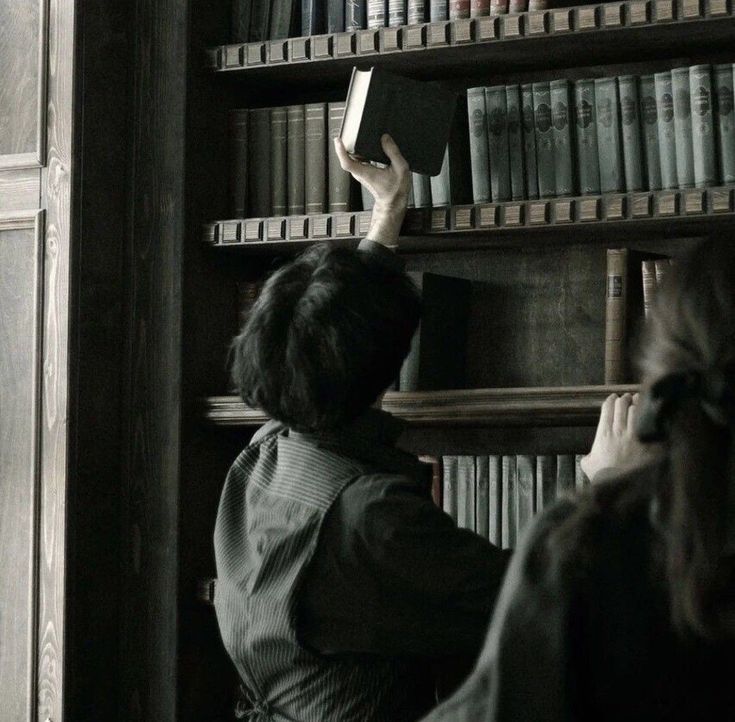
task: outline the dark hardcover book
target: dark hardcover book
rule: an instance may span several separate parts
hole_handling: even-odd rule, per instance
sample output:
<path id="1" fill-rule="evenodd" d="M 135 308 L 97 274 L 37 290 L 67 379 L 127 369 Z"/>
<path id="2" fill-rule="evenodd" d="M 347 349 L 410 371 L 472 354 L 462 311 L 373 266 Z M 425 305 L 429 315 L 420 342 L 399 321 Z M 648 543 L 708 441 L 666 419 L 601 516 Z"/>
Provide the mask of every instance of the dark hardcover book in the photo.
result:
<path id="1" fill-rule="evenodd" d="M 249 201 L 248 216 L 253 217 L 268 217 L 271 212 L 271 109 L 267 108 L 251 109 L 249 121 L 249 150 L 248 154 L 249 160 L 248 179 Z"/>
<path id="2" fill-rule="evenodd" d="M 557 455 L 557 466 L 556 491 L 555 498 L 558 498 L 565 494 L 573 493 L 575 489 L 575 460 L 574 455 Z"/>
<path id="3" fill-rule="evenodd" d="M 648 190 L 661 190 L 661 172 L 658 130 L 658 117 L 654 76 L 650 74 L 641 76 L 639 89 L 640 101 L 640 113 L 643 154 L 645 161 L 645 173 Z"/>
<path id="4" fill-rule="evenodd" d="M 677 183 L 680 188 L 690 188 L 694 186 L 694 169 L 692 129 L 691 104 L 689 82 L 689 67 L 671 69 L 671 75 L 674 105 L 674 119 L 676 154 Z"/>
<path id="5" fill-rule="evenodd" d="M 508 136 L 508 120 L 506 91 L 505 86 L 493 86 L 485 89 L 485 94 L 488 136 L 488 148 L 490 175 L 491 196 L 493 202 L 511 201 L 510 170 Z"/>
<path id="6" fill-rule="evenodd" d="M 556 495 L 557 467 L 557 457 L 550 455 L 536 456 L 536 496 L 535 507 L 536 513 L 539 513 L 545 508 L 549 506 L 555 501 Z"/>
<path id="7" fill-rule="evenodd" d="M 713 70 L 715 95 L 715 121 L 720 171 L 720 179 L 722 183 L 735 183 L 735 119 L 734 86 L 735 66 L 729 63 L 715 65 Z"/>
<path id="8" fill-rule="evenodd" d="M 415 173 L 412 173 L 412 184 L 414 200 L 414 204 L 416 208 L 429 208 L 432 206 L 431 187 L 431 181 L 429 176 Z"/>
<path id="9" fill-rule="evenodd" d="M 233 43 L 245 43 L 250 41 L 250 27 L 252 4 L 252 0 L 232 0 L 232 4 L 231 8 L 232 12 L 231 16 L 232 20 L 231 39 Z"/>
<path id="10" fill-rule="evenodd" d="M 464 103 L 458 109 L 439 175 L 431 177 L 432 206 L 437 207 L 453 204 L 464 204 L 472 202 L 472 190 L 467 120 Z"/>
<path id="11" fill-rule="evenodd" d="M 448 20 L 448 0 L 430 0 L 430 21 L 433 22 Z"/>
<path id="12" fill-rule="evenodd" d="M 231 157 L 230 162 L 230 203 L 232 212 L 236 218 L 245 217 L 247 209 L 248 187 L 248 133 L 249 111 L 245 110 L 231 110 L 229 116 L 230 150 Z"/>
<path id="13" fill-rule="evenodd" d="M 637 77 L 632 74 L 618 77 L 618 85 L 624 169 L 625 187 L 627 191 L 638 191 L 644 189 L 641 142 Z"/>
<path id="14" fill-rule="evenodd" d="M 642 273 L 643 297 L 644 317 L 648 319 L 656 290 L 656 284 L 655 261 L 651 260 L 643 260 L 641 269 Z"/>
<path id="15" fill-rule="evenodd" d="M 458 456 L 451 455 L 442 457 L 442 509 L 446 513 L 457 522 L 457 498 Z"/>
<path id="16" fill-rule="evenodd" d="M 294 25 L 294 0 L 275 0 L 271 3 L 270 14 L 270 25 L 269 32 L 271 40 L 284 39 L 292 36 L 292 32 Z M 344 0 L 339 0 L 340 7 L 343 7 Z"/>
<path id="17" fill-rule="evenodd" d="M 477 533 L 484 538 L 489 538 L 489 510 L 490 506 L 489 487 L 489 458 L 484 455 L 475 457 L 475 524 L 474 528 Z"/>
<path id="18" fill-rule="evenodd" d="M 433 502 L 438 508 L 442 509 L 442 479 L 443 471 L 441 458 L 423 455 L 418 457 L 419 461 L 431 466 L 431 494 Z"/>
<path id="19" fill-rule="evenodd" d="M 502 545 L 502 456 L 492 455 L 488 457 L 488 494 L 489 498 L 488 521 L 488 538 L 490 542 L 499 547 Z"/>
<path id="20" fill-rule="evenodd" d="M 516 471 L 517 475 L 516 492 L 517 497 L 516 506 L 517 521 L 516 526 L 516 532 L 519 539 L 532 520 L 535 512 L 536 457 L 528 455 L 516 455 Z"/>
<path id="21" fill-rule="evenodd" d="M 694 171 L 694 181 L 696 187 L 703 187 L 717 184 L 718 176 L 715 149 L 712 82 L 710 65 L 695 65 L 690 68 L 689 76 L 692 120 L 692 132 Z"/>
<path id="22" fill-rule="evenodd" d="M 423 82 L 401 77 L 376 67 L 366 71 L 353 70 L 341 136 L 346 149 L 362 159 L 386 163 L 390 162 L 381 149 L 380 138 L 385 133 L 391 134 L 413 171 L 433 176 L 440 172 L 444 151 L 450 136 L 457 98 L 453 92 L 434 82 Z"/>
<path id="23" fill-rule="evenodd" d="M 569 81 L 564 78 L 550 82 L 550 91 L 552 112 L 554 164 L 555 172 L 555 187 L 557 196 L 567 196 L 575 194 L 572 130 L 570 112 Z"/>
<path id="24" fill-rule="evenodd" d="M 345 27 L 346 31 L 351 31 L 367 28 L 367 0 L 346 0 L 345 5 Z"/>
<path id="25" fill-rule="evenodd" d="M 398 27 L 407 24 L 407 5 L 406 0 L 388 0 L 388 27 Z"/>
<path id="26" fill-rule="evenodd" d="M 251 42 L 265 41 L 269 39 L 270 4 L 269 0 L 252 0 L 252 5 L 249 38 Z"/>
<path id="27" fill-rule="evenodd" d="M 329 212 L 341 212 L 350 210 L 349 206 L 351 186 L 351 175 L 342 169 L 335 149 L 333 140 L 338 137 L 344 115 L 345 107 L 345 102 L 328 103 L 328 128 L 329 132 L 328 155 L 329 163 L 328 208 Z"/>
<path id="28" fill-rule="evenodd" d="M 449 0 L 449 7 L 448 9 L 449 19 L 455 19 L 470 18 L 470 0 Z"/>
<path id="29" fill-rule="evenodd" d="M 488 142 L 485 101 L 485 90 L 482 86 L 467 89 L 467 101 L 468 111 L 470 159 L 472 179 L 473 203 L 480 203 L 488 202 L 491 198 L 490 191 L 490 181 L 488 153 Z"/>
<path id="30" fill-rule="evenodd" d="M 618 90 L 615 77 L 595 79 L 595 93 L 600 184 L 602 193 L 619 192 L 624 189 L 624 174 L 620 133 Z"/>
<path id="31" fill-rule="evenodd" d="M 524 142 L 521 118 L 521 94 L 519 85 L 508 85 L 506 89 L 508 140 L 511 194 L 512 200 L 520 200 L 527 197 L 526 193 L 524 167 Z"/>
<path id="32" fill-rule="evenodd" d="M 288 214 L 293 215 L 303 215 L 305 211 L 305 139 L 304 129 L 305 110 L 303 105 L 288 106 L 287 115 L 287 170 L 288 198 Z"/>
<path id="33" fill-rule="evenodd" d="M 556 193 L 552 115 L 550 87 L 548 82 L 533 83 L 534 114 L 536 131 L 536 149 L 539 198 L 553 197 Z"/>
<path id="34" fill-rule="evenodd" d="M 309 36 L 323 34 L 326 26 L 324 13 L 325 9 L 325 3 L 321 0 L 302 0 L 301 5 L 301 36 Z"/>
<path id="35" fill-rule="evenodd" d="M 346 5 L 345 0 L 327 0 L 327 6 L 326 27 L 327 33 L 337 33 L 345 31 L 345 13 Z"/>
<path id="36" fill-rule="evenodd" d="M 598 154 L 594 79 L 583 79 L 574 82 L 574 109 L 576 125 L 576 155 L 579 190 L 582 195 L 600 193 L 600 180 Z"/>
<path id="37" fill-rule="evenodd" d="M 409 25 L 416 24 L 420 24 L 426 22 L 426 16 L 427 4 L 426 0 L 408 0 L 407 5 L 407 22 Z"/>
<path id="38" fill-rule="evenodd" d="M 589 480 L 583 471 L 580 462 L 584 455 L 575 455 L 574 459 L 575 461 L 575 489 L 579 491 L 589 486 Z"/>
<path id="39" fill-rule="evenodd" d="M 317 214 L 326 212 L 327 203 L 326 194 L 326 164 L 327 108 L 326 103 L 314 103 L 305 105 L 305 205 L 307 214 Z"/>
<path id="40" fill-rule="evenodd" d="M 503 549 L 511 549 L 516 545 L 517 517 L 516 507 L 517 501 L 516 488 L 517 478 L 516 456 L 502 456 L 502 518 L 501 545 Z"/>
<path id="41" fill-rule="evenodd" d="M 457 523 L 458 527 L 475 531 L 475 465 L 473 456 L 462 455 L 458 457 L 457 496 Z"/>
<path id="42" fill-rule="evenodd" d="M 387 4 L 388 0 L 367 0 L 367 28 L 377 28 L 386 26 L 388 17 L 387 8 Z"/>
<path id="43" fill-rule="evenodd" d="M 535 199 L 539 197 L 535 122 L 532 83 L 521 85 L 524 155 L 524 172 L 528 199 Z"/>
<path id="44" fill-rule="evenodd" d="M 277 107 L 271 109 L 271 215 L 276 216 L 286 215 L 288 211 L 287 172 L 287 107 Z"/>
<path id="45" fill-rule="evenodd" d="M 672 86 L 671 71 L 654 74 L 655 93 L 657 113 L 659 152 L 661 179 L 661 188 L 666 189 L 677 188 L 677 172 L 673 93 Z"/>

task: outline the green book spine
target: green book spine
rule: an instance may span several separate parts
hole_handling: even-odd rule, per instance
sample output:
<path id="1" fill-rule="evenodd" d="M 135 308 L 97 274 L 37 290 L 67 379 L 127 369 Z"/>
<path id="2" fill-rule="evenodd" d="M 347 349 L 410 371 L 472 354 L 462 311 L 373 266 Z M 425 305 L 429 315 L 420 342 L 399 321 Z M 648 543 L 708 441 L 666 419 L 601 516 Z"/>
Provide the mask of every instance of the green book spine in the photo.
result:
<path id="1" fill-rule="evenodd" d="M 505 86 L 494 86 L 485 89 L 486 111 L 487 117 L 489 161 L 491 193 L 493 202 L 511 201 L 510 173 L 509 162 L 507 108 Z"/>
<path id="2" fill-rule="evenodd" d="M 524 168 L 528 199 L 535 199 L 539 197 L 538 177 L 536 147 L 536 135 L 532 84 L 521 85 L 522 101 L 523 134 L 524 146 Z"/>
<path id="3" fill-rule="evenodd" d="M 431 207 L 432 203 L 431 190 L 431 182 L 429 176 L 416 173 L 412 173 L 412 182 L 414 198 L 414 203 L 416 208 Z"/>
<path id="4" fill-rule="evenodd" d="M 539 198 L 554 197 L 556 190 L 553 133 L 550 86 L 547 82 L 532 83 L 536 134 L 536 150 Z"/>
<path id="5" fill-rule="evenodd" d="M 450 185 L 450 171 L 449 146 L 447 146 L 440 172 L 437 176 L 432 176 L 430 180 L 432 203 L 432 207 L 440 207 L 450 205 L 451 192 Z"/>
<path id="6" fill-rule="evenodd" d="M 616 77 L 595 79 L 595 92 L 598 150 L 600 174 L 601 193 L 618 192 L 624 190 L 624 177 L 618 108 L 618 94 Z"/>
<path id="7" fill-rule="evenodd" d="M 288 214 L 293 215 L 303 215 L 305 211 L 305 174 L 304 170 L 305 162 L 304 111 L 304 105 L 288 106 L 287 115 L 287 168 L 288 198 Z"/>
<path id="8" fill-rule="evenodd" d="M 556 495 L 557 463 L 557 457 L 550 455 L 536 456 L 536 489 L 535 512 L 539 513 L 554 502 Z"/>
<path id="9" fill-rule="evenodd" d="M 557 462 L 556 492 L 555 499 L 563 495 L 574 491 L 575 487 L 575 458 L 571 455 L 557 455 Z"/>
<path id="10" fill-rule="evenodd" d="M 235 218 L 241 218 L 246 216 L 248 192 L 248 130 L 249 110 L 232 110 L 229 115 L 229 121 L 231 164 L 230 186 L 231 208 Z"/>
<path id="11" fill-rule="evenodd" d="M 488 538 L 490 542 L 497 546 L 501 546 L 502 542 L 502 457 L 495 455 L 488 456 L 488 493 L 489 497 L 488 522 Z"/>
<path id="12" fill-rule="evenodd" d="M 724 183 L 735 183 L 735 109 L 734 96 L 735 64 L 728 64 L 714 65 L 715 105 L 715 122 L 717 133 L 717 144 L 720 166 L 720 180 Z"/>
<path id="13" fill-rule="evenodd" d="M 508 125 L 508 139 L 511 194 L 513 200 L 520 200 L 526 198 L 526 191 L 524 175 L 524 162 L 523 158 L 524 144 L 521 116 L 521 95 L 519 85 L 506 86 L 507 111 Z"/>
<path id="14" fill-rule="evenodd" d="M 457 523 L 460 528 L 465 528 L 474 531 L 475 527 L 475 472 L 474 457 L 470 456 L 458 456 L 458 463 L 457 492 Z"/>
<path id="15" fill-rule="evenodd" d="M 714 107 L 712 88 L 711 69 L 710 65 L 697 65 L 691 67 L 689 74 L 692 122 L 692 136 L 695 186 L 700 187 L 715 185 L 718 180 L 717 165 L 715 155 L 715 142 L 713 112 Z"/>
<path id="16" fill-rule="evenodd" d="M 467 89 L 467 97 L 469 128 L 469 137 L 473 200 L 476 204 L 490 201 L 490 181 L 488 151 L 488 140 L 485 105 L 485 90 L 482 86 Z"/>
<path id="17" fill-rule="evenodd" d="M 453 520 L 457 521 L 457 491 L 458 465 L 459 457 L 455 456 L 444 456 L 442 459 L 442 508 Z"/>
<path id="18" fill-rule="evenodd" d="M 326 138 L 327 134 L 326 123 L 326 103 L 314 103 L 305 105 L 305 202 L 307 214 L 317 214 L 326 212 Z"/>
<path id="19" fill-rule="evenodd" d="M 475 457 L 475 531 L 484 538 L 489 538 L 489 508 L 490 504 L 489 489 L 489 458 L 484 455 Z"/>
<path id="20" fill-rule="evenodd" d="M 575 195 L 571 126 L 570 119 L 569 82 L 565 79 L 551 81 L 550 87 L 552 114 L 555 178 L 556 196 L 562 196 Z"/>
<path id="21" fill-rule="evenodd" d="M 583 79 L 574 82 L 574 106 L 576 125 L 576 132 L 577 168 L 579 183 L 579 190 L 582 195 L 600 193 L 600 180 L 597 139 L 594 79 Z"/>
<path id="22" fill-rule="evenodd" d="M 502 518 L 501 545 L 503 549 L 511 549 L 515 546 L 516 540 L 517 519 L 516 506 L 517 501 L 515 488 L 517 479 L 516 456 L 502 456 L 502 489 L 501 493 L 503 501 Z"/>
<path id="23" fill-rule="evenodd" d="M 272 175 L 271 194 L 271 215 L 276 216 L 286 215 L 288 211 L 287 194 L 287 107 L 277 107 L 271 109 L 271 171 Z"/>
<path id="24" fill-rule="evenodd" d="M 517 521 L 516 528 L 518 541 L 532 520 L 534 515 L 536 472 L 536 457 L 527 455 L 517 455 L 516 460 L 517 481 L 516 488 L 517 499 L 516 506 Z"/>
<path id="25" fill-rule="evenodd" d="M 248 178 L 249 198 L 249 208 L 248 213 L 250 217 L 269 217 L 271 210 L 271 142 L 270 107 L 250 110 L 249 129 L 249 174 Z"/>
<path id="26" fill-rule="evenodd" d="M 671 69 L 671 73 L 674 104 L 674 117 L 676 156 L 677 180 L 679 188 L 689 188 L 694 186 L 694 167 L 692 133 L 691 103 L 689 81 L 689 67 Z"/>
<path id="27" fill-rule="evenodd" d="M 632 74 L 618 77 L 619 104 L 624 164 L 625 188 L 628 192 L 644 190 L 639 113 L 639 103 L 637 77 Z"/>
<path id="28" fill-rule="evenodd" d="M 656 106 L 657 110 L 659 151 L 661 178 L 661 187 L 665 189 L 677 188 L 677 171 L 674 114 L 674 106 L 671 71 L 654 74 Z"/>
<path id="29" fill-rule="evenodd" d="M 644 151 L 647 184 L 648 190 L 657 190 L 662 188 L 658 130 L 658 118 L 654 76 L 650 74 L 641 76 L 640 81 L 640 111 L 642 138 L 642 143 Z"/>
<path id="30" fill-rule="evenodd" d="M 351 175 L 341 167 L 334 144 L 334 139 L 339 136 L 341 125 L 344 115 L 346 106 L 345 102 L 328 103 L 328 119 L 329 139 L 328 148 L 329 170 L 328 205 L 329 212 L 343 212 L 349 210 L 349 206 L 351 183 Z"/>

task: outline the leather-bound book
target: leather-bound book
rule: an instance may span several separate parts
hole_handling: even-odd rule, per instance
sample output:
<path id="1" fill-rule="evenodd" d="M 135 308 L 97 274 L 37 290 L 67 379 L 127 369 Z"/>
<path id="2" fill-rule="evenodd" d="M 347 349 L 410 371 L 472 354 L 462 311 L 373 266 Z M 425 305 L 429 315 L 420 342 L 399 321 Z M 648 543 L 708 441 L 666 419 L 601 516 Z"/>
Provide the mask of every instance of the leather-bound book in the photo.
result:
<path id="1" fill-rule="evenodd" d="M 294 4 L 294 0 L 273 0 L 270 7 L 270 18 L 269 37 L 273 40 L 280 39 L 284 39 L 292 36 L 294 27 L 294 12 L 295 8 Z M 340 3 L 341 6 L 343 0 Z"/>
<path id="2" fill-rule="evenodd" d="M 329 133 L 328 154 L 329 163 L 328 172 L 329 181 L 328 186 L 328 212 L 343 212 L 349 210 L 351 182 L 351 177 L 349 173 L 343 170 L 340 164 L 333 141 L 339 134 L 345 110 L 345 102 L 328 103 L 328 129 Z"/>
<path id="3" fill-rule="evenodd" d="M 388 17 L 387 10 L 387 0 L 367 0 L 367 28 L 377 28 L 386 26 Z"/>
<path id="4" fill-rule="evenodd" d="M 621 130 L 624 166 L 625 189 L 630 192 L 643 190 L 644 186 L 639 109 L 638 78 L 633 75 L 618 76 L 618 86 L 620 109 Z"/>
<path id="5" fill-rule="evenodd" d="M 470 16 L 475 17 L 488 16 L 490 13 L 491 0 L 471 0 L 470 7 Z"/>
<path id="6" fill-rule="evenodd" d="M 249 38 L 251 42 L 265 41 L 269 39 L 270 15 L 270 4 L 269 0 L 253 0 L 252 5 L 250 25 L 250 34 Z"/>
<path id="7" fill-rule="evenodd" d="M 667 71 L 654 74 L 654 83 L 656 104 L 661 182 L 661 188 L 666 189 L 676 188 L 678 183 L 677 170 L 673 94 L 671 72 Z"/>
<path id="8" fill-rule="evenodd" d="M 303 105 L 288 106 L 287 115 L 287 155 L 288 215 L 301 215 L 305 213 L 305 137 L 304 128 L 305 110 Z"/>
<path id="9" fill-rule="evenodd" d="M 248 133 L 249 113 L 248 109 L 230 110 L 229 119 L 230 149 L 230 201 L 231 211 L 236 218 L 241 218 L 246 215 L 248 190 Z"/>
<path id="10" fill-rule="evenodd" d="M 486 114 L 485 101 L 485 90 L 482 86 L 467 89 L 467 101 L 468 111 L 470 160 L 472 180 L 473 203 L 484 203 L 490 201 L 490 179 Z"/>
<path id="11" fill-rule="evenodd" d="M 574 175 L 574 160 L 572 136 L 572 121 L 569 81 L 565 79 L 560 79 L 550 82 L 550 90 L 552 113 L 555 185 L 557 196 L 567 196 L 575 194 L 576 187 Z"/>
<path id="12" fill-rule="evenodd" d="M 406 0 L 388 0 L 388 26 L 393 27 L 398 27 L 407 24 L 407 5 Z"/>
<path id="13" fill-rule="evenodd" d="M 427 18 L 427 0 L 408 0 L 407 5 L 407 24 L 411 25 L 414 24 L 421 24 L 425 22 Z"/>
<path id="14" fill-rule="evenodd" d="M 327 201 L 326 196 L 326 154 L 327 132 L 327 103 L 313 103 L 305 105 L 305 205 L 307 214 L 318 214 L 326 212 Z"/>
<path id="15" fill-rule="evenodd" d="M 449 0 L 449 5 L 448 12 L 450 20 L 468 18 L 470 17 L 470 0 Z"/>
<path id="16" fill-rule="evenodd" d="M 271 108 L 271 215 L 276 216 L 286 215 L 288 211 L 287 184 L 287 106 Z"/>
<path id="17" fill-rule="evenodd" d="M 715 155 L 715 144 L 713 114 L 713 99 L 711 69 L 710 65 L 697 65 L 691 67 L 689 72 L 692 124 L 693 157 L 694 163 L 694 181 L 696 187 L 704 187 L 714 185 L 718 182 L 717 165 Z"/>
<path id="18" fill-rule="evenodd" d="M 576 144 L 577 173 L 579 185 L 579 192 L 583 195 L 600 193 L 600 182 L 597 137 L 594 79 L 582 79 L 574 82 L 574 115 L 576 123 L 576 130 L 575 134 Z"/>
<path id="19" fill-rule="evenodd" d="M 367 28 L 367 4 L 366 0 L 346 0 L 345 7 L 345 31 L 351 31 Z"/>
<path id="20" fill-rule="evenodd" d="M 676 155 L 677 183 L 679 188 L 690 188 L 694 186 L 694 165 L 692 131 L 691 101 L 690 96 L 689 67 L 672 68 L 671 76 L 674 106 L 674 120 Z"/>
<path id="21" fill-rule="evenodd" d="M 301 35 L 306 37 L 324 33 L 326 25 L 325 20 L 325 5 L 324 0 L 302 0 L 301 5 Z"/>
<path id="22" fill-rule="evenodd" d="M 250 37 L 250 27 L 252 4 L 252 0 L 232 0 L 231 11 L 232 24 L 231 29 L 231 41 L 234 43 L 245 43 L 249 41 Z"/>
<path id="23" fill-rule="evenodd" d="M 326 31 L 329 33 L 337 33 L 345 31 L 345 0 L 327 0 L 327 14 Z"/>
<path id="24" fill-rule="evenodd" d="M 715 104 L 715 121 L 720 172 L 719 178 L 722 183 L 735 183 L 735 108 L 734 97 L 735 65 L 731 63 L 715 65 L 713 69 Z"/>
<path id="25" fill-rule="evenodd" d="M 249 143 L 248 198 L 248 216 L 253 217 L 268 217 L 271 213 L 271 119 L 271 108 L 260 108 L 250 110 L 248 145 Z"/>
<path id="26" fill-rule="evenodd" d="M 655 83 L 653 74 L 648 74 L 640 77 L 639 95 L 640 109 L 641 133 L 647 190 L 661 190 L 661 170 L 658 131 L 658 116 L 655 91 Z"/>

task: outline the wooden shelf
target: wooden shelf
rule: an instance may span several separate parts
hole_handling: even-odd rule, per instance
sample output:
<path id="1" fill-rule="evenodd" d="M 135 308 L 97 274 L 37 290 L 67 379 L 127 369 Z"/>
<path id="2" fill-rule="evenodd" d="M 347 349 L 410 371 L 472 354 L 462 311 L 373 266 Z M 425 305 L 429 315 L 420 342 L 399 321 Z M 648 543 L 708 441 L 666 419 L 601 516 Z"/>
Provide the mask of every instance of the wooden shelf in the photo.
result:
<path id="1" fill-rule="evenodd" d="M 732 223 L 735 219 L 735 185 L 712 188 L 658 191 L 558 199 L 518 201 L 495 204 L 477 204 L 434 209 L 409 209 L 399 243 L 399 251 L 440 250 L 513 241 L 527 242 L 530 233 L 558 234 L 568 241 L 611 238 L 623 231 L 640 231 L 650 235 L 701 235 L 714 228 Z M 296 250 L 304 245 L 322 241 L 349 242 L 364 237 L 370 227 L 370 211 L 362 212 L 252 219 L 223 220 L 204 225 L 204 242 L 217 247 L 237 248 L 256 253 Z"/>
<path id="2" fill-rule="evenodd" d="M 219 46 L 207 50 L 207 66 L 220 73 L 237 76 L 248 82 L 270 82 L 277 80 L 321 85 L 347 77 L 354 63 L 379 65 L 418 77 L 478 72 L 564 67 L 578 65 L 581 57 L 589 64 L 629 61 L 634 48 L 636 60 L 664 57 L 703 47 L 713 50 L 732 48 L 734 24 L 732 0 L 628 0 L 526 13 L 440 22 L 394 28 L 383 28 L 284 40 Z"/>
<path id="3" fill-rule="evenodd" d="M 637 387 L 629 386 L 592 386 L 536 388 L 480 389 L 417 392 L 390 392 L 385 395 L 382 408 L 416 426 L 567 426 L 588 425 L 596 423 L 601 404 L 610 393 L 634 392 Z M 203 403 L 203 416 L 208 422 L 220 426 L 253 426 L 265 423 L 269 419 L 264 413 L 248 408 L 237 396 L 218 396 L 205 399 Z"/>

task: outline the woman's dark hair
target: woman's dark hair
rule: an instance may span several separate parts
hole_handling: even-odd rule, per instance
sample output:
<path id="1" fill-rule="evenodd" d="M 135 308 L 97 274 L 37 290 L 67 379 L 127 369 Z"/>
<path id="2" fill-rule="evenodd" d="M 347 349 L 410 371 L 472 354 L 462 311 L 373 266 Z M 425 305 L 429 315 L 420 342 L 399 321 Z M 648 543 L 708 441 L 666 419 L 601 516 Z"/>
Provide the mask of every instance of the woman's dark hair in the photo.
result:
<path id="1" fill-rule="evenodd" d="M 660 291 L 646 329 L 640 363 L 645 388 L 650 396 L 652 386 L 666 379 L 684 379 L 667 420 L 666 445 L 670 483 L 664 483 L 661 500 L 661 515 L 664 526 L 672 617 L 679 630 L 710 638 L 735 635 L 734 549 L 727 547 L 735 537 L 735 515 L 731 511 L 735 502 L 735 441 L 731 408 L 716 409 L 702 393 L 707 379 L 718 378 L 722 397 L 732 399 L 735 391 L 735 253 L 732 244 L 708 241 L 677 262 L 672 276 Z"/>
<path id="2" fill-rule="evenodd" d="M 406 356 L 420 316 L 420 296 L 414 284 L 405 274 L 395 271 L 369 253 L 319 244 L 278 270 L 267 281 L 241 332 L 233 341 L 232 377 L 245 402 L 297 430 L 310 431 L 331 429 L 349 422 L 364 412 L 397 377 L 403 360 Z"/>

